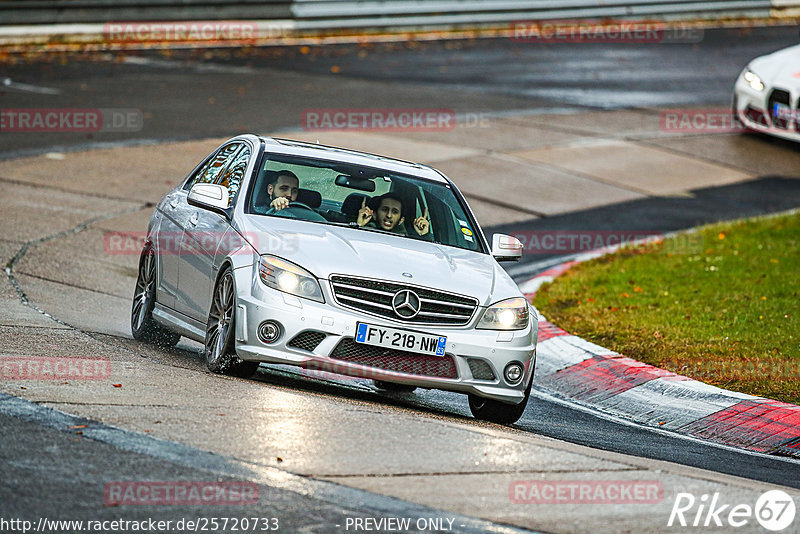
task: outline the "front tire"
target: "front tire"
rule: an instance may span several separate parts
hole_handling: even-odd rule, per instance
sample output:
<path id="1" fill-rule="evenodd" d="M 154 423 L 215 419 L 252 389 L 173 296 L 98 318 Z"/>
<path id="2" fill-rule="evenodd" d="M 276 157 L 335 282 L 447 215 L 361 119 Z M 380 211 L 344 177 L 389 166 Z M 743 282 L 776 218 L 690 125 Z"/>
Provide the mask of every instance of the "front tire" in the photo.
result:
<path id="1" fill-rule="evenodd" d="M 155 304 L 156 268 L 155 254 L 152 247 L 148 245 L 142 252 L 140 258 L 136 286 L 134 292 L 131 313 L 131 329 L 133 338 L 139 341 L 155 344 L 167 348 L 174 347 L 181 338 L 179 334 L 169 331 L 153 319 L 152 314 Z"/>
<path id="2" fill-rule="evenodd" d="M 259 362 L 242 361 L 236 355 L 234 347 L 235 313 L 236 305 L 234 279 L 230 267 L 226 267 L 222 274 L 219 278 L 215 287 L 208 319 L 206 331 L 204 353 L 208 369 L 215 373 L 245 378 L 249 378 L 254 374 L 259 366 Z"/>
<path id="3" fill-rule="evenodd" d="M 524 399 L 518 405 L 510 404 L 491 399 L 469 394 L 469 405 L 471 412 L 475 418 L 499 424 L 508 425 L 515 423 L 520 419 L 527 405 L 533 381 L 532 376 L 530 382 L 525 392 Z"/>

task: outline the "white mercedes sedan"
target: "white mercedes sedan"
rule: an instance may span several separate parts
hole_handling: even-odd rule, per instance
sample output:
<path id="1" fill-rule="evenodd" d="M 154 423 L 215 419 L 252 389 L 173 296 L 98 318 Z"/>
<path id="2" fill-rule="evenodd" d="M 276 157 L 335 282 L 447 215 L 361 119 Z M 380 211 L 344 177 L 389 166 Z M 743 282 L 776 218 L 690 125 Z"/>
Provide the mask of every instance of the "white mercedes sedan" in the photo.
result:
<path id="1" fill-rule="evenodd" d="M 285 364 L 373 380 L 379 389 L 401 391 L 428 388 L 467 393 L 473 416 L 508 425 L 520 419 L 529 397 L 534 369 L 537 338 L 537 315 L 498 262 L 519 260 L 523 246 L 516 238 L 496 233 L 489 244 L 460 191 L 449 178 L 429 166 L 348 150 L 281 139 L 243 135 L 224 142 L 156 205 L 140 260 L 131 316 L 132 333 L 136 339 L 170 346 L 184 336 L 204 343 L 207 366 L 213 372 L 247 377 L 255 373 L 260 363 Z"/>

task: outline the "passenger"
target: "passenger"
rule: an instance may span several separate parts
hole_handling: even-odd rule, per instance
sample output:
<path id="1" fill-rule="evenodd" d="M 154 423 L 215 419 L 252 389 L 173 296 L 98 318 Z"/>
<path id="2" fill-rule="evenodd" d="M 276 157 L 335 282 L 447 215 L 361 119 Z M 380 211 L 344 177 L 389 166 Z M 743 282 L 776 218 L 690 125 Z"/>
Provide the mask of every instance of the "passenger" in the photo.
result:
<path id="1" fill-rule="evenodd" d="M 403 209 L 403 200 L 399 195 L 390 192 L 376 197 L 377 209 L 373 210 L 366 205 L 366 197 L 362 202 L 362 206 L 358 213 L 357 223 L 360 227 L 367 226 L 374 227 L 403 235 L 408 235 L 404 224 Z M 427 240 L 431 238 L 427 207 L 422 216 L 415 219 L 412 226 L 417 235 Z"/>
<path id="2" fill-rule="evenodd" d="M 288 170 L 284 170 L 277 173 L 276 179 L 267 185 L 267 191 L 269 195 L 270 201 L 269 207 L 277 211 L 287 208 L 290 202 L 296 201 L 299 189 L 299 179 L 295 174 Z"/>

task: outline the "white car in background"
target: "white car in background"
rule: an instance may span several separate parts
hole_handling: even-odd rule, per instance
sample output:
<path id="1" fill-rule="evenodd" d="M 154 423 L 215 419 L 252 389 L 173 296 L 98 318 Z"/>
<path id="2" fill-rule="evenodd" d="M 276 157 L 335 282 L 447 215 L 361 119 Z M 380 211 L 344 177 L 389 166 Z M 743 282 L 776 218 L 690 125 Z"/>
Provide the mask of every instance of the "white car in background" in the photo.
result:
<path id="1" fill-rule="evenodd" d="M 800 45 L 795 45 L 752 60 L 739 75 L 734 88 L 733 105 L 734 116 L 746 127 L 754 131 L 766 133 L 789 140 L 800 141 Z"/>

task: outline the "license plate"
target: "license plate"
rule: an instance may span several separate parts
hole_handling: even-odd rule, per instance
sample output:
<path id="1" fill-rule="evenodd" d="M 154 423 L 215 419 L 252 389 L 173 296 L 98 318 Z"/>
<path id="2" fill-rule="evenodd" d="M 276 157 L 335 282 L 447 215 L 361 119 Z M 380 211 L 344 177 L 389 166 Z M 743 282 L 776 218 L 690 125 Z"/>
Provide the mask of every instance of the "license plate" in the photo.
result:
<path id="1" fill-rule="evenodd" d="M 411 331 L 386 327 L 371 325 L 364 323 L 357 323 L 355 342 L 363 344 L 438 356 L 444 356 L 447 338 L 442 336 L 429 335 Z"/>

